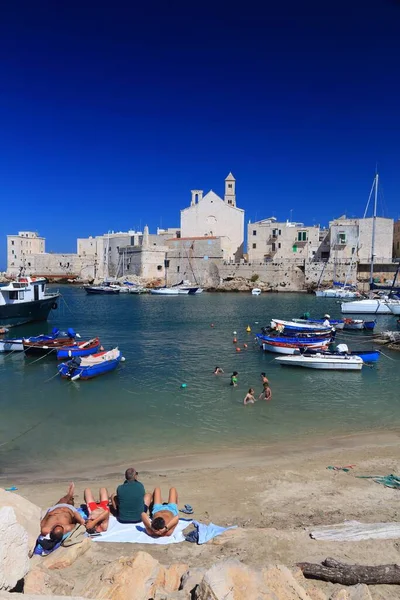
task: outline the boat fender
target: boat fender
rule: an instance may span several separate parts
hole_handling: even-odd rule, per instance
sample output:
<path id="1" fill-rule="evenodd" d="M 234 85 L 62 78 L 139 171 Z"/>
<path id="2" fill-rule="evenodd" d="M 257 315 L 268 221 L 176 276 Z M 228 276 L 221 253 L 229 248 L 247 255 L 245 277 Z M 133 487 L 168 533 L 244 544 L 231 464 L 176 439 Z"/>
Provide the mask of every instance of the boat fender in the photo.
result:
<path id="1" fill-rule="evenodd" d="M 186 383 L 182 383 L 180 387 L 183 389 L 187 387 L 187 384 Z"/>
<path id="2" fill-rule="evenodd" d="M 247 348 L 248 346 L 245 342 L 243 345 L 244 348 Z"/>
<path id="3" fill-rule="evenodd" d="M 121 362 L 125 362 L 126 360 L 126 358 L 122 356 L 121 358 Z"/>
<path id="4" fill-rule="evenodd" d="M 68 356 L 71 357 L 72 355 L 72 353 L 70 349 L 68 352 Z"/>
<path id="5" fill-rule="evenodd" d="M 51 308 L 55 310 L 59 307 L 58 306 L 57 302 L 55 302 L 53 303 Z"/>
<path id="6" fill-rule="evenodd" d="M 79 379 L 80 378 L 80 374 L 78 374 L 76 375 L 72 377 L 71 376 L 71 381 L 75 381 Z"/>
<path id="7" fill-rule="evenodd" d="M 237 334 L 237 332 L 235 331 L 233 331 L 233 335 L 236 336 Z"/>

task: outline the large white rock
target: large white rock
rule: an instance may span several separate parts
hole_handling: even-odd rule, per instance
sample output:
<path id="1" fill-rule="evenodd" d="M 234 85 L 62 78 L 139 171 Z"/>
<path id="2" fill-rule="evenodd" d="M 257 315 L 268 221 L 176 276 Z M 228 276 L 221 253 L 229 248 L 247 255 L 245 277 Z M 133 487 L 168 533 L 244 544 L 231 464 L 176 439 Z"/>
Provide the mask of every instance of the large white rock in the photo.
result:
<path id="1" fill-rule="evenodd" d="M 29 570 L 29 556 L 28 535 L 24 528 L 18 523 L 13 508 L 9 507 L 4 507 L 0 509 L 0 590 L 9 590 L 14 588 L 19 580 L 25 577 Z"/>
<path id="2" fill-rule="evenodd" d="M 40 532 L 41 509 L 37 506 L 24 498 L 14 493 L 8 492 L 1 488 L 0 489 L 0 509 L 5 506 L 9 506 L 13 508 L 16 516 L 17 522 L 27 531 L 30 550 L 33 550 L 37 538 Z"/>

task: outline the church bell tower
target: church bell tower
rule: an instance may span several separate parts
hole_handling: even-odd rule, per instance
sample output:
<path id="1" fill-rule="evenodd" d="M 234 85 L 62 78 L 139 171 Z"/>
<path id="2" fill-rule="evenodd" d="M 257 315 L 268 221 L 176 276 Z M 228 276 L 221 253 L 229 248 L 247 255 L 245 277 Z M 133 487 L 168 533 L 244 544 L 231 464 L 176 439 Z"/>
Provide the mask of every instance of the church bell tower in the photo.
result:
<path id="1" fill-rule="evenodd" d="M 235 187 L 236 181 L 234 177 L 231 172 L 230 172 L 226 178 L 225 181 L 225 190 L 224 201 L 229 205 L 235 207 L 236 205 L 236 198 Z"/>

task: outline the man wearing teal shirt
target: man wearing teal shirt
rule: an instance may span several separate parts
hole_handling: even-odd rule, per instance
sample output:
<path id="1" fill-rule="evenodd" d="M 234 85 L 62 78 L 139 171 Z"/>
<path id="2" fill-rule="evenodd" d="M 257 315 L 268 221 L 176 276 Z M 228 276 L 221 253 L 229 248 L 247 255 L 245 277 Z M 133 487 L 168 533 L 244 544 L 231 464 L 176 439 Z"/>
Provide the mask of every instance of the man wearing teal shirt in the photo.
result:
<path id="1" fill-rule="evenodd" d="M 146 493 L 143 484 L 137 480 L 138 474 L 134 468 L 128 468 L 125 473 L 125 479 L 124 483 L 118 486 L 116 494 L 112 498 L 112 503 L 117 513 L 117 518 L 120 523 L 138 523 L 142 522 L 141 515 L 143 511 L 147 512 L 152 500 L 152 494 Z"/>

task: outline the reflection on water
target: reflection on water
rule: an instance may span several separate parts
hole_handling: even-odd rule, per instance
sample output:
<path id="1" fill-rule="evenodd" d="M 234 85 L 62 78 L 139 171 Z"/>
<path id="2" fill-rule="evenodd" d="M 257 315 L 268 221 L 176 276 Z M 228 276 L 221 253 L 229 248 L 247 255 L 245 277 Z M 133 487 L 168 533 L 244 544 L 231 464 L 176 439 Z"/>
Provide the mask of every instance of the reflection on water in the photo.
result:
<path id="1" fill-rule="evenodd" d="M 55 377 L 56 361 L 53 357 L 26 359 L 22 354 L 0 355 L 0 443 L 18 438 L 0 448 L 0 475 L 28 469 L 41 475 L 56 472 L 73 463 L 95 468 L 144 458 L 271 442 L 319 433 L 336 433 L 395 426 L 400 422 L 400 407 L 395 390 L 400 388 L 399 354 L 384 350 L 390 358 L 382 357 L 377 367 L 365 369 L 361 372 L 329 372 L 284 368 L 274 363 L 274 355 L 260 352 L 251 333 L 246 333 L 247 324 L 255 332 L 273 317 L 288 318 L 301 315 L 306 309 L 316 316 L 329 312 L 333 319 L 340 316 L 340 307 L 336 300 L 298 294 L 266 294 L 256 297 L 246 294 L 210 294 L 170 297 L 125 295 L 115 296 L 87 296 L 83 290 L 66 287 L 61 289 L 66 301 L 52 316 L 48 324 L 37 324 L 13 330 L 13 336 L 34 334 L 49 330 L 55 325 L 61 328 L 72 326 L 86 339 L 99 335 L 105 348 L 120 346 L 126 359 L 118 371 L 92 381 L 68 382 Z M 261 392 L 260 371 L 267 371 L 274 397 L 270 403 L 261 402 L 245 407 L 242 399 L 250 386 Z M 368 334 L 353 332 L 345 336 L 351 349 L 371 347 Z M 395 329 L 395 317 L 378 315 L 378 329 Z M 239 386 L 233 389 L 228 383 L 233 369 L 239 371 Z M 217 377 L 212 373 L 217 364 L 224 369 L 225 375 Z M 237 331 L 240 354 L 233 343 L 233 331 Z"/>

